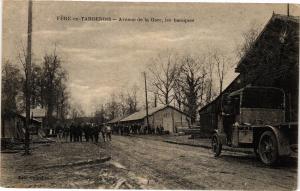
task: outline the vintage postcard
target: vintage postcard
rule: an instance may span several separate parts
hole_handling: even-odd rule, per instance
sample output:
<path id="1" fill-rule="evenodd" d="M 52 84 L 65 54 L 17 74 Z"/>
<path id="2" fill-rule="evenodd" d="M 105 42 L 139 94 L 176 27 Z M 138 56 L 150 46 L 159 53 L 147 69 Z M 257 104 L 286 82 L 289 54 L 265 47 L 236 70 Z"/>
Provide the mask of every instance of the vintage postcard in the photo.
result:
<path id="1" fill-rule="evenodd" d="M 299 50 L 299 28 L 300 4 L 211 3 L 191 2 L 112 2 L 78 1 L 3 0 L 1 84 L 1 188 L 36 188 L 117 189 L 235 190 L 297 190 L 298 132 Z"/>

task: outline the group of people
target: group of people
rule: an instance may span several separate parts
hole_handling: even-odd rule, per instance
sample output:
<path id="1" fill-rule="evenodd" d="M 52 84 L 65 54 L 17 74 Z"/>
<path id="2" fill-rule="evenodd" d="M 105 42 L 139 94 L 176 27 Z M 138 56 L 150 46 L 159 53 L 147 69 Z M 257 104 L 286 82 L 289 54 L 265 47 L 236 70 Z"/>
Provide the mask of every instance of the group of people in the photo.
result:
<path id="1" fill-rule="evenodd" d="M 115 125 L 117 124 L 111 126 L 109 125 L 89 123 L 77 123 L 73 122 L 69 125 L 66 124 L 62 127 L 61 124 L 58 124 L 55 129 L 55 134 L 57 135 L 57 139 L 60 141 L 64 140 L 66 142 L 84 142 L 82 141 L 98 143 L 99 141 L 99 134 L 101 134 L 103 141 L 111 141 L 112 134 L 127 135 L 132 134 L 141 135 L 152 134 L 161 135 L 169 133 L 163 129 L 165 128 L 161 124 L 155 127 L 143 126 L 139 124 L 133 124 L 129 125 L 121 124 Z"/>
<path id="2" fill-rule="evenodd" d="M 145 134 L 154 134 L 161 135 L 166 133 L 163 126 L 162 125 L 158 126 L 155 129 L 154 127 L 142 126 L 138 124 L 128 125 L 123 125 L 119 124 L 121 125 L 114 125 L 113 128 L 113 133 L 116 134 L 124 135 L 135 134 L 140 134 L 138 135 Z"/>
<path id="3" fill-rule="evenodd" d="M 98 125 L 91 123 L 76 123 L 72 122 L 69 126 L 65 124 L 63 128 L 60 124 L 57 125 L 55 130 L 58 140 L 62 141 L 63 140 L 73 142 L 81 142 L 85 141 L 88 142 L 93 142 L 98 143 L 99 139 L 99 134 L 101 133 L 104 142 L 107 141 L 111 141 L 111 137 L 112 131 L 111 127 L 106 125 Z M 82 139 L 84 138 L 85 140 Z"/>

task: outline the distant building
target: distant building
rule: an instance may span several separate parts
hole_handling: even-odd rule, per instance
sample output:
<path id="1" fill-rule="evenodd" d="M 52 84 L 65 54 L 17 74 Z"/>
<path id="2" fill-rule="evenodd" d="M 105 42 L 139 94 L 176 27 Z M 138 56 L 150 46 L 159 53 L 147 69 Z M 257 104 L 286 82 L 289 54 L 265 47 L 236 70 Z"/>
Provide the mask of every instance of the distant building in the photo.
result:
<path id="1" fill-rule="evenodd" d="M 213 101 L 200 109 L 200 125 L 203 130 L 212 132 L 213 130 L 217 128 L 218 118 L 220 111 L 220 101 L 223 94 L 231 92 L 247 86 L 262 86 L 275 87 L 283 89 L 286 95 L 286 121 L 298 121 L 298 90 L 299 84 L 298 80 L 299 76 L 299 17 L 281 15 L 273 14 L 271 18 L 259 35 L 250 50 L 242 57 L 237 66 L 235 71 L 239 74 L 231 84 Z"/>
<path id="2" fill-rule="evenodd" d="M 50 130 L 49 129 L 46 123 L 46 110 L 44 108 L 36 107 L 37 108 L 30 109 L 30 118 L 37 122 L 39 122 L 39 126 L 36 126 L 36 133 L 41 133 L 42 136 L 48 135 Z M 25 111 L 24 113 L 20 114 L 24 117 L 26 117 Z"/>
<path id="3" fill-rule="evenodd" d="M 42 126 L 41 124 L 41 128 L 45 127 L 46 114 L 46 110 L 43 108 L 33 108 L 35 109 L 31 109 L 30 112 L 31 118 L 35 119 L 41 122 Z"/>
<path id="4" fill-rule="evenodd" d="M 149 108 L 148 113 L 149 119 L 149 123 L 150 127 L 154 128 L 162 126 L 163 127 L 165 131 L 170 131 L 168 132 L 173 133 L 177 132 L 177 128 L 179 127 L 188 126 L 189 119 L 188 115 L 176 108 L 172 106 L 168 105 L 163 105 L 165 106 L 161 106 L 153 108 Z M 120 120 L 119 119 L 119 123 L 128 125 L 137 124 L 141 125 L 142 126 L 146 126 L 147 124 L 146 110 L 142 110 L 142 111 L 137 112 L 130 115 Z"/>

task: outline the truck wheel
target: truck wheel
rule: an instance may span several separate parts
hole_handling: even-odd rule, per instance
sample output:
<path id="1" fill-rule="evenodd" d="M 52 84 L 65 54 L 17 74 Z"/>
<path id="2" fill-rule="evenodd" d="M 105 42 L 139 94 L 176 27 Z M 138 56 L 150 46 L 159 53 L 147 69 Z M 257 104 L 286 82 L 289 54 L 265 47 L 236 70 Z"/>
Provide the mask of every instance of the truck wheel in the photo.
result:
<path id="1" fill-rule="evenodd" d="M 214 154 L 215 157 L 218 157 L 221 153 L 222 148 L 222 144 L 221 144 L 217 135 L 216 134 L 212 136 L 212 141 L 211 139 L 212 146 L 212 150 Z"/>
<path id="2" fill-rule="evenodd" d="M 278 147 L 277 140 L 273 132 L 271 131 L 266 131 L 261 135 L 258 148 L 259 156 L 262 162 L 267 165 L 273 165 L 277 162 L 278 158 Z"/>

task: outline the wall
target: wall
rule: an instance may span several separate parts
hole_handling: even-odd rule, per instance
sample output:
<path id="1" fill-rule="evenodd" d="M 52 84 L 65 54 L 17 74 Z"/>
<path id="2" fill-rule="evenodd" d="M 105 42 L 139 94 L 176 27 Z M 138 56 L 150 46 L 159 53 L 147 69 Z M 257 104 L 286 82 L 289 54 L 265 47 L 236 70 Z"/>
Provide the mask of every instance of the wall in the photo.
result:
<path id="1" fill-rule="evenodd" d="M 155 113 L 151 116 L 149 118 L 149 122 L 154 128 L 162 126 L 164 127 L 164 130 L 168 130 L 171 134 L 172 133 L 176 132 L 176 129 L 177 127 L 186 125 L 188 122 L 186 119 L 186 115 L 185 115 L 178 111 L 170 107 L 168 107 L 164 109 Z"/>
<path id="2" fill-rule="evenodd" d="M 15 117 L 11 117 L 5 118 L 7 117 L 2 117 L 1 122 L 1 138 L 15 138 L 19 139 L 20 138 L 24 138 L 24 133 L 22 130 L 22 129 L 24 126 L 24 122 L 21 118 L 17 117 L 13 116 Z"/>

